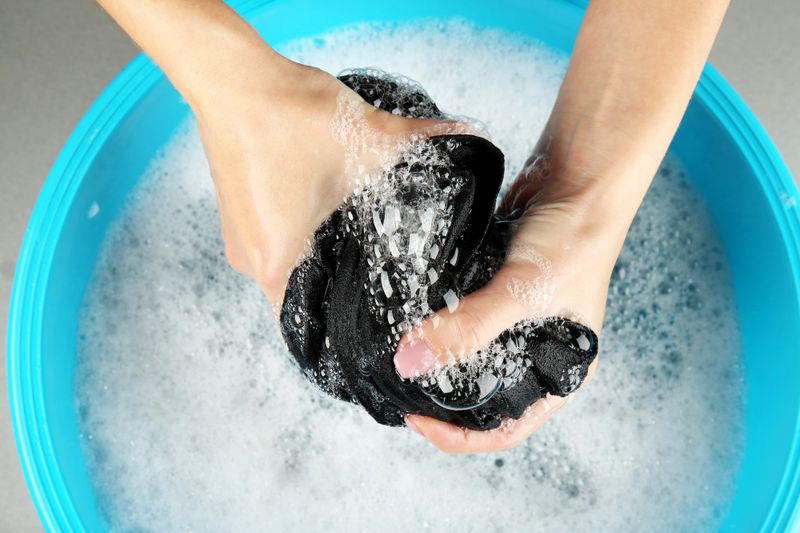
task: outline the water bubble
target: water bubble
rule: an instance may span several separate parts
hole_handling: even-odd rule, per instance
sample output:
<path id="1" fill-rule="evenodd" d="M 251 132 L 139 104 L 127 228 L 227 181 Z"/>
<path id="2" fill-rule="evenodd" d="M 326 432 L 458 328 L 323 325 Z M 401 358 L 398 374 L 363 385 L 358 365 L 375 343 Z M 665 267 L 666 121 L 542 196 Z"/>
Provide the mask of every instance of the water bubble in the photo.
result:
<path id="1" fill-rule="evenodd" d="M 449 263 L 454 266 L 457 264 L 458 258 L 459 250 L 456 246 L 449 262 Z"/>
<path id="2" fill-rule="evenodd" d="M 393 289 L 389 279 L 389 274 L 385 271 L 381 271 L 380 276 L 381 287 L 386 298 L 391 298 L 393 293 Z"/>
<path id="3" fill-rule="evenodd" d="M 591 348 L 591 343 L 588 337 L 583 333 L 581 333 L 581 334 L 576 340 L 578 347 L 582 350 L 587 351 Z"/>
<path id="4" fill-rule="evenodd" d="M 421 227 L 426 233 L 431 231 L 434 218 L 434 208 L 426 208 L 425 210 L 419 213 L 420 223 L 421 221 Z"/>
<path id="5" fill-rule="evenodd" d="M 447 374 L 443 373 L 438 376 L 437 380 L 437 384 L 441 392 L 445 394 L 451 393 L 454 389 L 452 384 Z"/>
<path id="6" fill-rule="evenodd" d="M 384 226 L 380 218 L 380 214 L 377 210 L 373 210 L 372 213 L 373 226 L 378 235 L 382 235 L 384 232 Z"/>
<path id="7" fill-rule="evenodd" d="M 443 296 L 444 300 L 449 312 L 451 313 L 455 312 L 458 307 L 459 303 L 459 299 L 455 292 L 450 288 Z"/>

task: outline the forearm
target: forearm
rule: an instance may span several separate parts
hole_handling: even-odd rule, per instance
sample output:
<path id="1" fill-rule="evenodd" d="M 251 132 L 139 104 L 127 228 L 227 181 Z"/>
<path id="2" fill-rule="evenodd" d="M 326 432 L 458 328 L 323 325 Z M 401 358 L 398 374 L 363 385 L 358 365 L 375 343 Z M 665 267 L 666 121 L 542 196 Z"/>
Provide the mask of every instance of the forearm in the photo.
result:
<path id="1" fill-rule="evenodd" d="M 575 46 L 569 69 L 539 148 L 550 156 L 552 175 L 565 178 L 567 194 L 582 196 L 591 205 L 592 217 L 605 213 L 615 220 L 623 237 L 678 126 L 711 48 L 728 4 L 728 0 L 592 0 Z"/>
<path id="2" fill-rule="evenodd" d="M 221 0 L 98 0 L 98 2 L 128 35 L 156 62 L 194 108 L 200 103 L 226 97 L 231 94 L 253 90 L 250 86 L 254 77 L 246 75 L 250 69 L 264 69 L 266 65 L 274 65 L 276 71 L 289 62 L 276 53 L 258 36 L 257 32 Z"/>

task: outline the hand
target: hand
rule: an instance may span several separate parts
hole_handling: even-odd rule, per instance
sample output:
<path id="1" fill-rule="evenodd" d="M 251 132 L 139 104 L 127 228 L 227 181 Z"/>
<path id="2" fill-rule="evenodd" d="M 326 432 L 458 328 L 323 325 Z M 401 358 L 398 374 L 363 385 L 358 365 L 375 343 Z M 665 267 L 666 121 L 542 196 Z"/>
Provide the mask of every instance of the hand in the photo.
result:
<path id="1" fill-rule="evenodd" d="M 512 244 L 512 251 L 505 265 L 487 286 L 465 297 L 452 315 L 446 309 L 402 341 L 394 362 L 399 374 L 408 376 L 436 362 L 450 363 L 453 355 L 473 353 L 521 318 L 552 315 L 572 317 L 600 333 L 610 274 L 630 224 L 678 126 L 728 4 L 728 0 L 677 0 L 670 2 L 595 0 L 589 5 L 554 110 L 531 160 L 503 201 L 501 209 L 522 208 L 526 213 Z M 406 423 L 444 451 L 456 453 L 502 450 L 516 446 L 545 423 L 553 413 L 565 405 L 567 398 L 547 397 L 535 402 L 521 418 L 488 432 L 468 431 L 428 417 L 407 415 Z M 588 380 L 596 370 L 596 361 L 589 370 Z"/>
<path id="2" fill-rule="evenodd" d="M 403 140 L 449 130 L 456 126 L 445 122 L 405 119 L 377 109 L 363 101 L 358 95 L 327 73 L 280 58 L 280 65 L 266 64 L 254 72 L 270 72 L 266 79 L 255 73 L 251 89 L 198 106 L 196 115 L 215 184 L 227 257 L 236 270 L 255 279 L 275 306 L 280 304 L 290 272 L 304 251 L 304 245 L 318 227 L 355 188 L 355 180 L 377 168 Z M 276 84 L 276 68 L 281 70 Z"/>
<path id="3" fill-rule="evenodd" d="M 503 199 L 500 209 L 504 211 L 519 209 L 524 211 L 519 228 L 513 237 L 506 263 L 485 287 L 464 297 L 453 312 L 443 309 L 403 340 L 395 358 L 396 369 L 403 376 L 409 378 L 438 364 L 449 364 L 461 356 L 473 353 L 487 345 L 502 332 L 522 319 L 560 315 L 578 321 L 600 332 L 609 280 L 626 228 L 618 223 L 604 224 L 595 217 L 597 213 L 579 188 L 565 177 L 551 175 L 550 154 L 538 152 Z M 570 398 L 549 395 L 530 406 L 519 420 L 508 421 L 495 430 L 483 431 L 468 430 L 436 419 L 418 415 L 406 415 L 406 424 L 444 451 L 462 453 L 504 450 L 515 447 L 535 431 L 568 402 Z M 586 381 L 590 380 L 597 370 L 597 358 L 590 366 Z"/>
<path id="4" fill-rule="evenodd" d="M 250 26 L 221 0 L 162 0 L 158 2 L 129 2 L 121 0 L 99 0 L 102 6 L 161 67 L 194 110 L 214 180 L 227 256 L 233 268 L 255 279 L 275 305 L 280 305 L 288 275 L 302 254 L 306 240 L 354 188 L 354 181 L 390 159 L 398 144 L 411 138 L 464 130 L 454 123 L 402 118 L 374 108 L 332 76 L 317 69 L 292 62 L 273 51 Z"/>

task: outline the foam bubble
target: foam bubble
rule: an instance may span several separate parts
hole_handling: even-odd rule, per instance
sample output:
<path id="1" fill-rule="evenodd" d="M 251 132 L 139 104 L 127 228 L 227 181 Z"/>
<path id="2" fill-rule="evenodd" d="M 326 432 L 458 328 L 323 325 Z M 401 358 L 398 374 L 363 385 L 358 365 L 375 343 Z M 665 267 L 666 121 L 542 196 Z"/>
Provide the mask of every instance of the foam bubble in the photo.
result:
<path id="1" fill-rule="evenodd" d="M 724 515 L 739 458 L 742 391 L 738 341 L 725 260 L 705 209 L 675 161 L 664 165 L 633 225 L 611 282 L 599 373 L 592 384 L 576 393 L 575 400 L 534 436 L 512 452 L 463 457 L 442 455 L 409 431 L 377 426 L 360 408 L 331 400 L 313 388 L 291 363 L 267 303 L 255 284 L 233 273 L 225 262 L 210 177 L 194 124 L 189 123 L 154 163 L 106 238 L 82 314 L 76 383 L 76 404 L 92 479 L 112 529 L 127 531 L 419 531 L 628 530 L 633 523 L 649 531 L 712 530 Z M 357 26 L 286 46 L 293 57 L 335 72 L 347 67 L 376 65 L 417 79 L 446 112 L 481 117 L 496 144 L 507 154 L 507 177 L 521 169 L 545 122 L 565 68 L 566 59 L 521 37 L 449 21 L 387 27 Z M 422 209 L 419 227 L 428 232 L 437 222 Z M 394 215 L 383 213 L 377 225 L 395 227 Z M 401 212 L 398 228 L 408 223 Z"/>

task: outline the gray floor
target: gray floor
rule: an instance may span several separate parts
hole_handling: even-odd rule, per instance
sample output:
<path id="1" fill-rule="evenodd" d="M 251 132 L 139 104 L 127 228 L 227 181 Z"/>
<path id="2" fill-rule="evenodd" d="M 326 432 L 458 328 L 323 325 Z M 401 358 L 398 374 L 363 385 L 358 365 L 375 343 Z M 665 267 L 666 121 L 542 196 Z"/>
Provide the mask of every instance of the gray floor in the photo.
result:
<path id="1" fill-rule="evenodd" d="M 28 218 L 40 188 L 54 160 L 75 124 L 103 88 L 135 54 L 135 48 L 93 3 L 87 0 L 36 0 L 0 0 L 0 196 L 0 332 L 6 329 L 8 301 L 17 254 Z M 794 175 L 800 176 L 800 62 L 800 2 L 796 0 L 773 0 L 766 2 L 735 0 L 732 6 L 712 54 L 712 61 L 738 90 L 761 120 L 781 151 Z M 3 342 L 0 378 L 0 532 L 40 531 L 41 527 L 24 483 L 14 446 L 7 404 L 5 369 L 5 346 Z"/>

